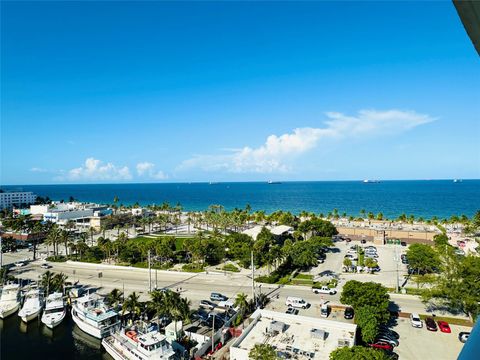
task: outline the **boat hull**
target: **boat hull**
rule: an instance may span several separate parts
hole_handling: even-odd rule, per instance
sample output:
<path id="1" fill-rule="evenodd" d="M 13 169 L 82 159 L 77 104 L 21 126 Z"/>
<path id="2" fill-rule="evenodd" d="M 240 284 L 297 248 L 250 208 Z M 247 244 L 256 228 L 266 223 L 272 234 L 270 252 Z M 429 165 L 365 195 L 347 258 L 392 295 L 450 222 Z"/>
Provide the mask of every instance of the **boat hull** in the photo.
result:
<path id="1" fill-rule="evenodd" d="M 131 359 L 127 356 L 122 354 L 117 350 L 108 342 L 107 338 L 103 338 L 105 339 L 102 339 L 102 345 L 108 354 L 115 360 L 128 360 Z"/>
<path id="2" fill-rule="evenodd" d="M 66 309 L 64 309 L 64 310 L 60 316 L 52 318 L 47 318 L 45 314 L 42 317 L 42 323 L 48 327 L 48 328 L 52 329 L 57 326 L 62 322 L 66 315 Z"/>
<path id="3" fill-rule="evenodd" d="M 8 307 L 0 309 L 0 318 L 3 319 L 14 314 L 19 308 L 19 303 L 15 303 L 10 307 Z"/>
<path id="4" fill-rule="evenodd" d="M 75 315 L 73 311 L 71 313 L 72 319 L 75 323 L 81 330 L 89 335 L 94 337 L 98 339 L 102 339 L 102 337 L 101 330 L 91 325 L 86 323 L 79 318 L 79 317 Z"/>
<path id="5" fill-rule="evenodd" d="M 40 312 L 40 309 L 36 310 L 36 311 L 26 314 L 21 311 L 19 312 L 19 316 L 23 322 L 27 323 L 37 318 Z"/>

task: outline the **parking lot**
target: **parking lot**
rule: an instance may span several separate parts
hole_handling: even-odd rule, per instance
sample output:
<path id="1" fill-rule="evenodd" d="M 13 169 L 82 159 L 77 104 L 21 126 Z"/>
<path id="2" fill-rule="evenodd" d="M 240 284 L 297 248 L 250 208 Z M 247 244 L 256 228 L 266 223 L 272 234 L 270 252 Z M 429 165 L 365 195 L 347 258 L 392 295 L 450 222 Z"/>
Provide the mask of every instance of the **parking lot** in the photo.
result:
<path id="1" fill-rule="evenodd" d="M 393 329 L 400 334 L 399 345 L 393 350 L 398 354 L 400 359 L 410 360 L 419 359 L 443 359 L 448 360 L 457 358 L 464 344 L 458 340 L 458 334 L 465 331 L 470 332 L 472 328 L 458 325 L 450 325 L 452 333 L 443 333 L 439 331 L 433 332 L 426 329 L 424 324 L 423 328 L 416 328 L 412 327 L 408 318 L 399 318 L 397 324 Z"/>

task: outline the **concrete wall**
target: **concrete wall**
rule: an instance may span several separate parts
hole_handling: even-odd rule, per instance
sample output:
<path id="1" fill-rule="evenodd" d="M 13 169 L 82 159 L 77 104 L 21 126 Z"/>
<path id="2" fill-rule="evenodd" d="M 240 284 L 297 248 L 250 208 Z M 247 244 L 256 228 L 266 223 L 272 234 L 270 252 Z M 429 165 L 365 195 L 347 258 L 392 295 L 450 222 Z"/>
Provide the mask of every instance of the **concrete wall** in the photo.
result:
<path id="1" fill-rule="evenodd" d="M 386 238 L 395 239 L 399 239 L 408 243 L 421 242 L 426 242 L 428 243 L 433 241 L 433 237 L 438 234 L 434 232 L 418 231 L 390 230 L 384 230 Z M 337 227 L 338 232 L 342 235 L 352 237 L 352 239 L 357 239 L 365 237 L 367 241 L 368 240 L 373 240 L 374 237 L 378 235 L 379 230 L 375 229 L 361 228 Z"/>

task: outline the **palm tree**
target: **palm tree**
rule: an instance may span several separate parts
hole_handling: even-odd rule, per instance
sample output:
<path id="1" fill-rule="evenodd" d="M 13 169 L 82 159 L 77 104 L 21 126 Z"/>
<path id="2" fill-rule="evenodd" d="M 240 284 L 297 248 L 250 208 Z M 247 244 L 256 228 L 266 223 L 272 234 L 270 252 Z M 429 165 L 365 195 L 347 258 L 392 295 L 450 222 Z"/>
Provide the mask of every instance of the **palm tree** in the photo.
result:
<path id="1" fill-rule="evenodd" d="M 234 306 L 239 308 L 239 311 L 242 317 L 245 314 L 248 308 L 248 304 L 247 295 L 244 293 L 240 293 L 238 294 L 237 295 L 234 304 Z"/>
<path id="2" fill-rule="evenodd" d="M 267 344 L 257 344 L 250 350 L 249 355 L 249 359 L 256 360 L 274 360 L 278 358 L 275 350 L 271 345 Z"/>
<path id="3" fill-rule="evenodd" d="M 68 257 L 68 244 L 70 240 L 70 232 L 67 230 L 61 230 L 60 236 L 62 241 L 64 242 L 65 250 L 65 256 Z"/>
<path id="4" fill-rule="evenodd" d="M 123 294 L 119 289 L 115 288 L 107 295 L 106 299 L 108 304 L 111 306 L 116 308 L 123 299 Z"/>
<path id="5" fill-rule="evenodd" d="M 134 292 L 130 294 L 124 302 L 122 308 L 122 314 L 126 313 L 125 312 L 125 311 L 129 311 L 133 316 L 133 320 L 134 320 L 141 315 L 143 309 L 143 305 L 139 300 L 139 295 L 138 295 Z"/>
<path id="6" fill-rule="evenodd" d="M 83 255 L 89 248 L 87 244 L 83 241 L 79 241 L 76 246 L 76 250 L 79 254 L 80 255 L 80 259 L 82 259 Z"/>

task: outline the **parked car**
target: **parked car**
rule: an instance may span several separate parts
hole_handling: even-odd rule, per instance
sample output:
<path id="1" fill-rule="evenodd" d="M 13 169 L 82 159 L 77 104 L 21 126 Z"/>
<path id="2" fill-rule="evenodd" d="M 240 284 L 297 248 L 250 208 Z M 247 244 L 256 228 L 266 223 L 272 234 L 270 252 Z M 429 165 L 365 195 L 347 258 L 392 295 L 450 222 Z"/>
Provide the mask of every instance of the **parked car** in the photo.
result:
<path id="1" fill-rule="evenodd" d="M 376 341 L 381 341 L 386 342 L 392 346 L 395 347 L 399 345 L 399 341 L 390 336 L 386 334 L 379 334 L 381 335 L 377 335 Z"/>
<path id="2" fill-rule="evenodd" d="M 412 327 L 421 328 L 423 327 L 423 325 L 422 321 L 417 313 L 413 313 L 410 315 L 410 319 Z"/>
<path id="3" fill-rule="evenodd" d="M 427 330 L 432 331 L 436 331 L 438 330 L 437 325 L 433 319 L 429 317 L 425 319 L 425 323 Z"/>
<path id="4" fill-rule="evenodd" d="M 347 254 L 343 257 L 346 258 L 347 258 L 351 260 L 358 260 L 358 255 L 354 254 Z"/>
<path id="5" fill-rule="evenodd" d="M 363 238 L 361 241 L 361 244 L 365 244 L 366 242 L 365 238 L 364 240 Z"/>
<path id="6" fill-rule="evenodd" d="M 206 320 L 202 322 L 205 326 L 212 327 L 214 327 L 214 329 L 218 329 L 222 327 L 224 325 L 224 321 L 219 316 L 211 314 L 209 314 L 209 316 Z"/>
<path id="7" fill-rule="evenodd" d="M 408 244 L 404 241 L 402 241 L 401 243 L 401 247 L 402 246 L 406 247 L 407 245 Z"/>
<path id="8" fill-rule="evenodd" d="M 371 258 L 375 259 L 379 257 L 378 254 L 374 253 L 365 253 L 365 257 L 370 258 Z"/>
<path id="9" fill-rule="evenodd" d="M 367 246 L 366 245 L 365 249 L 374 249 L 376 252 L 377 248 L 375 246 L 371 245 Z"/>
<path id="10" fill-rule="evenodd" d="M 345 241 L 348 243 L 352 241 L 351 238 L 347 238 L 349 237 L 345 238 Z"/>
<path id="11" fill-rule="evenodd" d="M 459 341 L 463 343 L 464 343 L 468 340 L 470 333 L 471 332 L 460 332 L 458 336 Z"/>
<path id="12" fill-rule="evenodd" d="M 447 333 L 451 333 L 451 329 L 448 323 L 444 321 L 438 321 L 437 323 L 439 328 L 441 332 Z"/>
<path id="13" fill-rule="evenodd" d="M 225 296 L 219 293 L 212 292 L 210 296 L 210 299 L 213 301 L 226 301 L 228 298 Z"/>
<path id="14" fill-rule="evenodd" d="M 354 309 L 351 307 L 347 307 L 344 312 L 344 318 L 347 319 L 353 319 L 354 317 Z"/>
<path id="15" fill-rule="evenodd" d="M 201 309 L 200 309 L 193 314 L 193 318 L 198 319 L 202 321 L 206 321 L 208 318 L 209 314 L 205 311 Z"/>
<path id="16" fill-rule="evenodd" d="M 26 265 L 24 262 L 20 261 L 16 262 L 13 264 L 17 267 L 22 267 Z"/>
<path id="17" fill-rule="evenodd" d="M 46 263 L 43 263 L 40 267 L 44 269 L 48 269 L 52 268 L 52 266 Z"/>
<path id="18" fill-rule="evenodd" d="M 378 341 L 376 342 L 367 344 L 371 347 L 378 349 L 386 350 L 387 351 L 391 351 L 393 350 L 393 346 L 386 342 L 382 341 Z"/>
<path id="19" fill-rule="evenodd" d="M 380 325 L 379 328 L 379 333 L 384 333 L 389 335 L 396 339 L 399 339 L 400 336 L 399 335 L 397 332 L 389 328 L 385 325 Z"/>
<path id="20" fill-rule="evenodd" d="M 333 295 L 337 293 L 337 290 L 333 288 L 329 288 L 328 286 L 323 286 L 320 288 L 312 288 L 312 292 L 316 294 L 326 294 Z"/>
<path id="21" fill-rule="evenodd" d="M 299 312 L 299 310 L 295 308 L 291 307 L 290 307 L 286 310 L 286 314 L 288 314 L 297 315 Z"/>
<path id="22" fill-rule="evenodd" d="M 321 310 L 321 317 L 323 317 L 327 318 L 329 316 L 330 310 L 330 306 L 328 304 L 324 303 L 323 305 L 322 303 Z"/>
<path id="23" fill-rule="evenodd" d="M 210 309 L 214 309 L 217 305 L 214 303 L 210 301 L 206 300 L 201 300 L 200 302 L 200 306 Z"/>
<path id="24" fill-rule="evenodd" d="M 465 251 L 461 249 L 458 248 L 454 251 L 455 255 L 461 256 L 465 256 Z"/>

